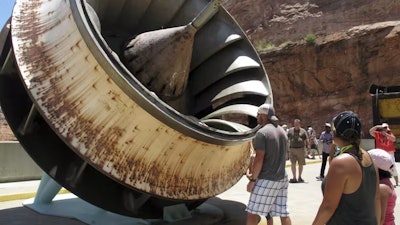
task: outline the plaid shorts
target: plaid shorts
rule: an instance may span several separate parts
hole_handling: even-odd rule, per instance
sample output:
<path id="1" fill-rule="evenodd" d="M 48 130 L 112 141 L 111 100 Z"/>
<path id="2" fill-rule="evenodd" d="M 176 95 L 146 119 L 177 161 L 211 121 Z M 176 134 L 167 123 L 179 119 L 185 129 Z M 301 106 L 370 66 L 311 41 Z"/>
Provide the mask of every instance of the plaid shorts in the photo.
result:
<path id="1" fill-rule="evenodd" d="M 287 205 L 288 185 L 289 183 L 286 175 L 285 178 L 281 180 L 277 181 L 258 179 L 255 184 L 253 191 L 250 196 L 248 205 L 246 209 L 247 212 L 254 214 L 265 216 L 269 213 L 273 216 L 285 217 L 289 215 Z"/>

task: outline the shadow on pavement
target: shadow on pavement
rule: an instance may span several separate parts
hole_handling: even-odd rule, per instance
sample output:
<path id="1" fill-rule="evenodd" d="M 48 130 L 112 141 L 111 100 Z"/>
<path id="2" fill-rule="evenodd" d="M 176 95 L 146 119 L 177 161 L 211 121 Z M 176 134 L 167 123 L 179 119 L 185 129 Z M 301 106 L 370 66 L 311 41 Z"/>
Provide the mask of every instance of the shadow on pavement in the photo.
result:
<path id="1" fill-rule="evenodd" d="M 5 209 L 0 210 L 0 224 L 9 225 L 82 225 L 86 224 L 75 219 L 59 217 L 53 216 L 43 215 L 36 212 L 26 207 L 22 206 L 20 207 Z"/>
<path id="2" fill-rule="evenodd" d="M 215 225 L 240 225 L 245 224 L 246 218 L 245 205 L 239 202 L 228 200 L 223 200 L 217 197 L 214 197 L 207 200 L 206 203 L 212 206 L 211 211 L 215 207 L 223 212 L 223 218 L 218 218 L 218 222 L 208 217 L 214 217 L 213 213 L 193 213 L 193 217 L 191 219 L 178 221 L 170 223 L 165 222 L 151 223 L 158 225 L 186 225 L 190 224 Z M 77 219 L 65 217 L 46 215 L 37 212 L 28 207 L 22 205 L 17 207 L 4 209 L 0 210 L 0 224 L 9 225 L 83 225 L 88 224 Z M 115 225 L 120 224 L 116 221 L 113 221 Z M 123 225 L 125 223 L 121 221 Z M 212 223 L 208 222 L 215 221 Z"/>

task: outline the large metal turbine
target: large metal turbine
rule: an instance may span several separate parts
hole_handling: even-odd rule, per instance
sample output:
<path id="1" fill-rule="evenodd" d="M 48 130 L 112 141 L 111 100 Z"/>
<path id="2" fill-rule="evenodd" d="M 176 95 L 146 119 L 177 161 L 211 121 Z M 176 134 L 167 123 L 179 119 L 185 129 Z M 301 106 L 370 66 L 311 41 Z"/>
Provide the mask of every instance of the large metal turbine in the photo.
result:
<path id="1" fill-rule="evenodd" d="M 228 13 L 215 1 L 210 3 L 204 0 L 52 0 L 17 0 L 10 22 L 3 28 L 0 38 L 0 103 L 9 125 L 24 148 L 41 168 L 61 185 L 84 200 L 107 210 L 125 215 L 146 218 L 160 217 L 164 206 L 184 203 L 190 209 L 231 187 L 243 176 L 248 165 L 250 153 L 250 142 L 258 128 L 256 121 L 257 106 L 265 102 L 272 103 L 272 94 L 269 82 L 259 57 L 244 33 Z"/>

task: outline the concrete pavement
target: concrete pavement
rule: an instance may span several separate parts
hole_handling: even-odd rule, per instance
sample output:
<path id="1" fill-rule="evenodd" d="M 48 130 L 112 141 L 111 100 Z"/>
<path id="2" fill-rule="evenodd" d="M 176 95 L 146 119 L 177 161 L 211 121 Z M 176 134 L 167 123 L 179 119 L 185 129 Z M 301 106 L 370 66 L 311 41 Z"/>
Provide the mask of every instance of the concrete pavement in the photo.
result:
<path id="1" fill-rule="evenodd" d="M 0 224 L 15 225 L 25 224 L 34 225 L 82 225 L 85 223 L 73 219 L 42 215 L 35 212 L 24 206 L 23 203 L 26 199 L 34 197 L 36 191 L 40 181 L 26 181 L 28 182 L 6 183 L 0 184 Z M 291 214 L 292 224 L 296 225 L 311 224 L 317 211 L 322 199 L 322 195 L 320 185 L 322 183 L 315 178 L 319 173 L 321 159 L 311 160 L 307 160 L 307 164 L 304 168 L 303 175 L 304 183 L 289 184 L 288 206 Z M 244 210 L 250 194 L 246 192 L 247 179 L 244 176 L 238 183 L 225 192 L 217 196 L 206 201 L 206 203 L 218 208 L 222 210 L 226 217 L 218 224 L 229 225 L 239 225 L 244 224 L 245 218 L 245 214 Z M 398 205 L 395 210 L 396 223 L 400 225 L 400 211 Z M 291 178 L 290 164 L 288 163 L 287 173 Z M 275 225 L 280 223 L 279 218 L 274 218 Z M 400 195 L 400 186 L 396 190 L 399 197 Z M 264 218 L 260 224 L 266 224 Z M 175 223 L 179 225 L 185 223 Z M 398 168 L 400 168 L 400 164 L 398 163 Z M 327 166 L 326 171 L 330 168 Z M 62 192 L 67 192 L 63 189 Z"/>
<path id="2" fill-rule="evenodd" d="M 302 177 L 305 181 L 305 183 L 299 183 L 289 184 L 288 205 L 292 222 L 293 225 L 308 225 L 312 223 L 317 212 L 322 199 L 321 182 L 316 179 L 319 174 L 321 163 L 321 159 L 311 160 L 306 159 L 307 163 L 303 168 L 303 173 Z M 226 192 L 223 193 L 217 196 L 225 200 L 232 200 L 246 204 L 250 194 L 244 191 L 247 184 L 247 178 L 242 178 L 238 183 Z M 397 201 L 395 211 L 395 220 L 396 224 L 400 224 L 400 207 L 399 198 Z M 288 162 L 287 167 L 287 173 L 290 179 L 291 177 L 290 164 Z M 274 218 L 274 225 L 281 225 L 279 218 Z M 396 187 L 397 196 L 400 196 L 400 187 Z M 329 167 L 328 163 L 324 174 L 328 172 Z M 400 163 L 396 162 L 397 168 L 400 168 Z M 266 224 L 263 220 L 261 224 Z M 393 178 L 392 181 L 394 183 Z"/>
<path id="3" fill-rule="evenodd" d="M 306 159 L 306 164 L 303 168 L 302 178 L 306 181 L 303 183 L 289 183 L 288 205 L 292 222 L 293 225 L 302 225 L 311 224 L 317 211 L 322 199 L 321 182 L 317 181 L 315 177 L 319 175 L 321 161 L 318 157 L 314 160 Z M 223 199 L 240 202 L 246 205 L 250 194 L 244 191 L 248 182 L 246 177 L 244 177 L 234 186 L 229 190 L 219 195 Z M 287 162 L 287 173 L 290 179 L 291 177 L 290 162 Z M 274 218 L 274 224 L 281 224 L 279 218 Z M 266 224 L 264 219 L 260 224 Z M 329 167 L 327 165 L 326 171 L 327 173 Z"/>

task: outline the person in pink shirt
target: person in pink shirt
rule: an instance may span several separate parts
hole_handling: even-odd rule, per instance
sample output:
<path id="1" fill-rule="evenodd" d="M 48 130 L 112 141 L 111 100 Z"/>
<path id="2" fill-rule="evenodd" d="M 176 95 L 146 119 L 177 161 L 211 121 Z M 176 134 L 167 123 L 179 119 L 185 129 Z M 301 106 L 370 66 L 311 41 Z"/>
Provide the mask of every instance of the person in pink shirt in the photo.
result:
<path id="1" fill-rule="evenodd" d="M 373 149 L 368 151 L 369 154 L 374 161 L 374 164 L 378 167 L 379 179 L 379 183 L 380 183 L 379 187 L 381 207 L 381 216 L 379 225 L 395 225 L 394 209 L 396 204 L 397 195 L 393 185 L 390 180 L 391 176 L 391 171 L 393 167 L 394 163 L 390 155 L 385 151 L 381 149 Z"/>
<path id="2" fill-rule="evenodd" d="M 391 155 L 393 162 L 395 161 L 395 155 L 394 157 L 395 149 L 394 142 L 396 141 L 396 137 L 394 135 L 391 131 L 388 124 L 386 123 L 381 124 L 383 125 L 377 125 L 373 127 L 369 130 L 370 135 L 374 137 L 375 139 L 375 148 L 377 148 L 382 149 L 386 151 Z M 399 185 L 398 180 L 398 175 L 396 166 L 394 163 L 394 166 L 391 172 L 397 186 Z"/>

